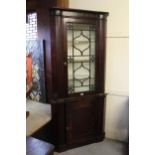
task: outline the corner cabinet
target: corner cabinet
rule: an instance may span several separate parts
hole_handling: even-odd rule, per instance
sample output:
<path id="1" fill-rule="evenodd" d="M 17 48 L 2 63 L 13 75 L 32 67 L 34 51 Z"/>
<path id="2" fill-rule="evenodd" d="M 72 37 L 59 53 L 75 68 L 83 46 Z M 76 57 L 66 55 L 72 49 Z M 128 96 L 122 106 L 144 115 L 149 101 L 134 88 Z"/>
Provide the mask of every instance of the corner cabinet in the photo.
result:
<path id="1" fill-rule="evenodd" d="M 51 51 L 52 58 L 48 58 L 52 61 L 50 73 L 47 66 L 46 67 L 48 74 L 52 77 L 52 81 L 46 81 L 46 85 L 51 84 L 51 90 L 46 90 L 52 94 L 48 98 L 48 102 L 52 103 L 52 119 L 51 126 L 52 142 L 55 146 L 57 151 L 62 151 L 71 148 L 84 145 L 95 142 L 103 140 L 104 136 L 104 112 L 104 91 L 105 47 L 106 25 L 107 12 L 99 12 L 84 10 L 68 9 L 56 8 L 52 8 L 50 11 L 51 39 L 52 50 Z M 46 54 L 46 58 L 48 57 Z"/>

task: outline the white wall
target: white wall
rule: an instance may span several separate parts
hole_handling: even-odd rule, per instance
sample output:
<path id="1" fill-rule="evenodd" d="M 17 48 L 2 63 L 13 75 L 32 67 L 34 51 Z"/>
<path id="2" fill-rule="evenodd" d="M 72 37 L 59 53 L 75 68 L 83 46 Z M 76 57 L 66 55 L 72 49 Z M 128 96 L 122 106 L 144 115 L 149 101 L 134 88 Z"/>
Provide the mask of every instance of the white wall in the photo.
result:
<path id="1" fill-rule="evenodd" d="M 110 13 L 108 17 L 107 28 L 107 48 L 106 53 L 107 51 L 106 58 L 106 82 L 105 80 L 106 88 L 106 92 L 109 93 L 106 98 L 106 114 L 105 127 L 106 137 L 125 141 L 128 140 L 128 100 L 128 62 L 128 24 L 129 26 L 128 19 L 128 0 L 91 0 L 93 1 L 87 0 L 69 0 L 70 8 L 75 8 L 91 10 L 100 11 L 105 11 Z"/>
<path id="2" fill-rule="evenodd" d="M 129 127 L 128 123 L 129 115 L 128 107 L 129 99 L 127 96 L 113 94 L 111 93 L 107 96 L 106 101 L 106 114 L 105 123 L 106 121 L 105 127 L 106 137 L 109 138 L 124 141 L 128 141 L 129 135 Z"/>

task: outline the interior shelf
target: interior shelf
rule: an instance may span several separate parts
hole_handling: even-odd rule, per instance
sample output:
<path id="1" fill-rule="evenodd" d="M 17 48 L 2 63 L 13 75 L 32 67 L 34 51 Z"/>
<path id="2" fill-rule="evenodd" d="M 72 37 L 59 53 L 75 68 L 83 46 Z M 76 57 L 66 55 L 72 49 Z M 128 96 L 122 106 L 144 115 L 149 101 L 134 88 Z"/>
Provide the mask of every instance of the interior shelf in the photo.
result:
<path id="1" fill-rule="evenodd" d="M 81 55 L 83 56 L 79 55 L 81 56 L 68 56 L 68 63 L 87 63 L 95 61 L 95 55 Z M 71 58 L 71 62 L 70 60 Z"/>
<path id="2" fill-rule="evenodd" d="M 69 63 L 73 63 L 73 62 L 76 63 L 88 63 L 92 61 L 90 60 L 75 60 L 72 62 L 68 62 Z"/>
<path id="3" fill-rule="evenodd" d="M 95 45 L 95 41 L 75 41 L 77 42 L 73 41 L 75 42 L 71 41 L 68 41 L 68 44 L 75 44 L 73 45 L 78 44 L 85 44 L 94 43 Z"/>

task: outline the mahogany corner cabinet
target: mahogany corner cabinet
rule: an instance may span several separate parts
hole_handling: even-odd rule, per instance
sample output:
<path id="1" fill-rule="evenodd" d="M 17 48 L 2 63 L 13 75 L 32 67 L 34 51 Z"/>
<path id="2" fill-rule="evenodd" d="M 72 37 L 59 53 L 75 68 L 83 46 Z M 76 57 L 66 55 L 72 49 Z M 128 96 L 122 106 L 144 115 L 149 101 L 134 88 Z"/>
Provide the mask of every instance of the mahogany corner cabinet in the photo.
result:
<path id="1" fill-rule="evenodd" d="M 50 9 L 51 49 L 50 58 L 46 52 L 45 58 L 51 60 L 51 64 L 46 65 L 46 73 L 50 80 L 46 80 L 46 84 L 51 86 L 47 90 L 48 94 L 47 99 L 52 105 L 52 117 L 51 126 L 52 142 L 55 146 L 56 151 L 60 152 L 72 148 L 88 144 L 95 142 L 102 141 L 105 135 L 104 130 L 104 84 L 105 64 L 106 30 L 106 25 L 108 13 L 106 12 L 98 12 L 94 11 L 73 9 L 57 8 Z"/>

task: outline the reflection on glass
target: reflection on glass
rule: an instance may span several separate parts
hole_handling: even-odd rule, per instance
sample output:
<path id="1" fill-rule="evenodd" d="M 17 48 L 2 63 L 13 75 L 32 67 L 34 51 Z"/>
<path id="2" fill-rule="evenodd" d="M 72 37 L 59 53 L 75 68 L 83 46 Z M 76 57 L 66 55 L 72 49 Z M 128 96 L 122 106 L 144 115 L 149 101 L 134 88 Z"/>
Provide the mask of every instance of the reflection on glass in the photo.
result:
<path id="1" fill-rule="evenodd" d="M 67 54 L 68 68 L 68 93 L 74 93 L 78 92 L 91 91 L 95 90 L 95 54 L 96 46 L 95 42 L 96 36 L 95 29 L 95 25 L 79 24 L 71 23 L 67 23 L 67 32 L 68 50 Z"/>

